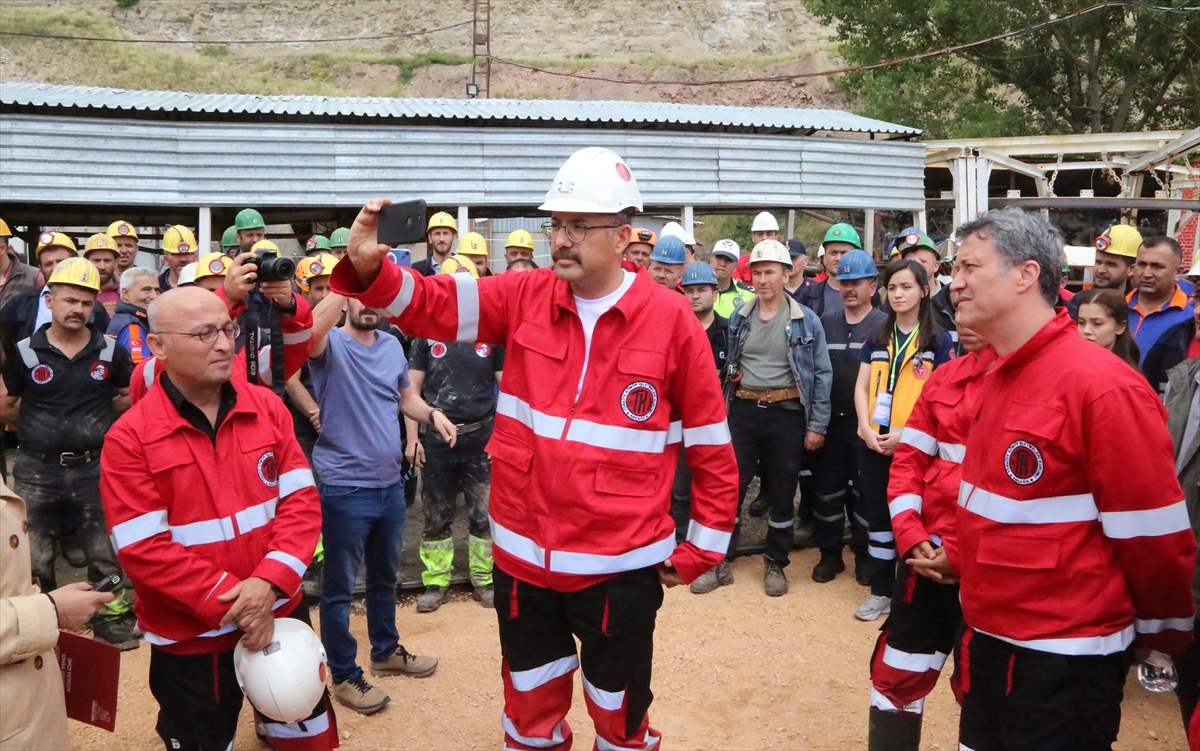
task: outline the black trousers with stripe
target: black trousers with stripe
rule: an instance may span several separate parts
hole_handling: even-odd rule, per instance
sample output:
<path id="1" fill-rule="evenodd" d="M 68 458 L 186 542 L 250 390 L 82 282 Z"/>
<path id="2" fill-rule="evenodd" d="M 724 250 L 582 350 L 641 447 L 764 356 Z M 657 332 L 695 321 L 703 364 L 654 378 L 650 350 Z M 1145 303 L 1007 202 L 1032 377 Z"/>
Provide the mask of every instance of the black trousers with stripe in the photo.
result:
<path id="1" fill-rule="evenodd" d="M 1019 647 L 967 628 L 956 656 L 956 670 L 963 698 L 960 726 L 960 747 L 975 751 L 1097 751 L 1110 749 L 1118 736 L 1125 681 L 1133 660 L 1132 647 L 1116 654 L 1071 656 L 1055 654 Z"/>
<path id="2" fill-rule="evenodd" d="M 871 563 L 870 574 L 871 595 L 892 596 L 896 574 L 897 552 L 888 503 L 887 492 L 892 457 L 883 455 L 869 449 L 864 442 L 857 446 L 857 471 L 855 482 L 861 503 L 858 511 L 867 523 L 868 539 L 868 551 Z"/>

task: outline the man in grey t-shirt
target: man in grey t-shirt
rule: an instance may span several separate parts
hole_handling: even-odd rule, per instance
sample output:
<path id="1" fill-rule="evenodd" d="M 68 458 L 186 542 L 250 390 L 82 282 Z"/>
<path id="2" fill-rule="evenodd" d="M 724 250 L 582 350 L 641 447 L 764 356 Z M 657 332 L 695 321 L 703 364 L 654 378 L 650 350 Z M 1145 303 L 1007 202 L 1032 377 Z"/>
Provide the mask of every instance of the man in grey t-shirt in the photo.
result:
<path id="1" fill-rule="evenodd" d="M 313 464 L 320 478 L 325 567 L 320 599 L 321 635 L 333 680 L 333 696 L 341 703 L 365 715 L 380 711 L 391 697 L 367 682 L 356 662 L 357 643 L 349 630 L 349 608 L 355 576 L 365 556 L 368 633 L 371 643 L 371 673 L 375 676 L 404 675 L 423 678 L 435 672 L 437 659 L 409 654 L 399 643 L 395 620 L 397 565 L 406 512 L 401 464 L 400 412 L 418 422 L 432 425 L 451 446 L 456 442 L 457 430 L 441 411 L 430 407 L 410 384 L 407 363 L 400 343 L 394 337 L 378 335 L 380 314 L 358 302 L 330 294 L 314 310 L 313 345 L 309 365 L 321 419 L 321 432 L 313 451 Z M 344 325 L 334 328 L 344 309 L 347 314 Z"/>

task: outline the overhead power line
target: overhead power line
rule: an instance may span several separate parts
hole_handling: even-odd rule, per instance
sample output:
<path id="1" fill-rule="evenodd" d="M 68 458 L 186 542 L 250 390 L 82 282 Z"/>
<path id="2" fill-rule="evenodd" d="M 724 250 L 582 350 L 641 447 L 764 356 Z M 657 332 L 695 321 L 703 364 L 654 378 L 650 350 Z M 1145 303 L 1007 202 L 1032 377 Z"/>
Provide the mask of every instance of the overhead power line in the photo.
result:
<path id="1" fill-rule="evenodd" d="M 136 39 L 78 36 L 59 34 L 43 34 L 39 33 L 0 31 L 0 36 L 10 36 L 41 39 L 88 42 L 102 42 L 126 44 L 176 44 L 199 45 L 257 45 L 302 44 L 332 42 L 372 41 L 419 36 L 453 29 L 472 24 L 471 19 L 447 26 L 425 30 L 366 36 L 311 39 L 253 40 L 189 40 L 167 39 Z"/>

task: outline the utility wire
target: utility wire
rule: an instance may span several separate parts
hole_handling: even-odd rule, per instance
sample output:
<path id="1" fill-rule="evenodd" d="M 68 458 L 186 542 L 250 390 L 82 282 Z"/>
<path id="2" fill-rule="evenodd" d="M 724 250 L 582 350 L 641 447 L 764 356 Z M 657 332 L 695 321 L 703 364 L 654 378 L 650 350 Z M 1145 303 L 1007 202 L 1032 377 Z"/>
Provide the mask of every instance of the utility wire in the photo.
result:
<path id="1" fill-rule="evenodd" d="M 186 40 L 164 39 L 132 39 L 76 36 L 57 34 L 46 34 L 23 32 L 0 31 L 0 36 L 9 36 L 42 39 L 89 42 L 104 42 L 128 44 L 177 44 L 200 45 L 261 45 L 284 44 L 307 44 L 312 43 L 370 41 L 419 36 L 454 29 L 473 23 L 472 19 L 447 26 L 433 29 L 407 32 L 367 36 L 311 39 L 263 40 Z"/>

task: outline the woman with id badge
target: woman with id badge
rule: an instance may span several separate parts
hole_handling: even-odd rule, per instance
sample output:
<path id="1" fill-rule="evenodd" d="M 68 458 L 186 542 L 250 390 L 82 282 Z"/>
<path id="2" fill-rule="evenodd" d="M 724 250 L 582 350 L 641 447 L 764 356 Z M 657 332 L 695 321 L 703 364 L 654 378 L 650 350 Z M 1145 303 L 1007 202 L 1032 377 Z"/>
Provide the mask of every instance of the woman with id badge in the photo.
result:
<path id="1" fill-rule="evenodd" d="M 955 355 L 953 337 L 939 327 L 934 319 L 926 270 L 918 261 L 909 259 L 893 261 L 884 271 L 882 283 L 887 292 L 887 320 L 867 341 L 860 352 L 861 363 L 855 391 L 855 403 L 860 435 L 865 443 L 860 446 L 855 484 L 861 500 L 860 515 L 868 524 L 871 596 L 853 613 L 858 620 L 871 621 L 889 612 L 896 568 L 896 548 L 887 500 L 887 489 L 892 456 L 901 439 L 902 429 L 933 369 Z"/>

